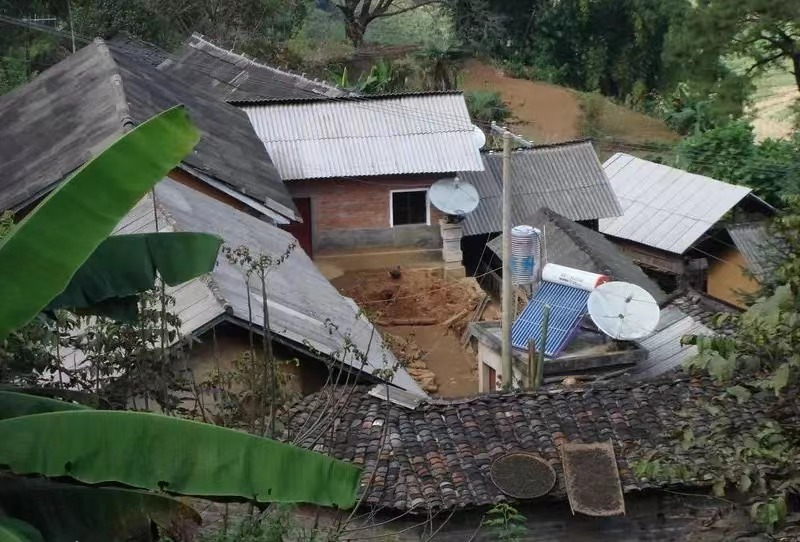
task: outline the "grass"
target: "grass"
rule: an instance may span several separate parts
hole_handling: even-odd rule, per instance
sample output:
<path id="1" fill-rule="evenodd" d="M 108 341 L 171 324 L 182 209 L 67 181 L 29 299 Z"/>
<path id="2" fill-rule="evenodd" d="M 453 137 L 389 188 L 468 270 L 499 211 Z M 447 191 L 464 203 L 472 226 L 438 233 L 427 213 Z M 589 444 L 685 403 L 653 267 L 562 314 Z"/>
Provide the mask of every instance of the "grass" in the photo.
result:
<path id="1" fill-rule="evenodd" d="M 422 47 L 433 46 L 444 48 L 455 43 L 455 30 L 451 19 L 441 7 L 432 5 L 423 7 L 395 16 L 377 19 L 368 26 L 364 39 L 365 45 L 392 46 L 413 45 Z M 341 59 L 353 53 L 354 49 L 346 37 L 343 18 L 339 11 L 327 12 L 318 8 L 314 8 L 299 31 L 288 41 L 288 48 L 293 55 L 303 61 L 316 65 L 324 64 L 328 59 Z M 394 9 L 402 9 L 410 0 L 401 0 Z"/>

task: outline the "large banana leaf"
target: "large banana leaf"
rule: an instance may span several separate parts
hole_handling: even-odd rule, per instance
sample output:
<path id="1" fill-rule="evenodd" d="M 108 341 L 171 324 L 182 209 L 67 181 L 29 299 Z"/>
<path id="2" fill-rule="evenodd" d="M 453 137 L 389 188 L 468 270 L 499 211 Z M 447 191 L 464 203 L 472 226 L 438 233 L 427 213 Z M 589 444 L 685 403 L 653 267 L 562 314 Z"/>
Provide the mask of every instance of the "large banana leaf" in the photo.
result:
<path id="1" fill-rule="evenodd" d="M 11 331 L 27 323 L 65 289 L 74 274 L 104 239 L 108 237 L 118 223 L 143 196 L 189 153 L 200 137 L 183 107 L 177 106 L 149 120 L 123 136 L 82 167 L 47 197 L 36 209 L 18 224 L 0 243 L 0 342 Z"/>
<path id="2" fill-rule="evenodd" d="M 37 474 L 52 477 L 67 476 L 84 483 L 118 483 L 134 488 L 211 498 L 237 498 L 262 502 L 308 503 L 345 508 L 354 506 L 360 471 L 357 467 L 304 449 L 241 432 L 202 423 L 147 413 L 85 410 L 39 414 L 0 421 L 0 463 L 19 475 Z"/>
<path id="3" fill-rule="evenodd" d="M 112 236 L 103 241 L 76 273 L 64 291 L 49 303 L 47 310 L 63 308 L 85 312 L 99 313 L 123 321 L 132 321 L 137 315 L 137 294 L 153 287 L 157 272 L 170 287 L 187 281 L 213 270 L 222 240 L 219 236 L 205 233 L 179 232 L 159 233 L 120 235 Z"/>
<path id="4" fill-rule="evenodd" d="M 15 518 L 7 517 L 0 517 L 0 542 L 44 542 L 44 538 L 33 526 Z"/>
<path id="5" fill-rule="evenodd" d="M 58 483 L 43 479 L 7 477 L 0 477 L 0 507 L 6 514 L 36 527 L 47 542 L 112 542 L 129 540 L 132 533 L 148 532 L 150 520 L 166 529 L 179 522 L 191 522 L 199 525 L 201 521 L 199 514 L 192 508 L 176 499 L 164 495 L 120 488 L 90 487 Z"/>
<path id="6" fill-rule="evenodd" d="M 0 391 L 12 392 L 20 394 L 44 397 L 81 404 L 91 408 L 96 408 L 99 402 L 102 409 L 110 408 L 111 404 L 107 400 L 92 393 L 67 389 L 51 388 L 28 386 L 30 387 L 22 387 L 5 384 L 0 384 Z"/>
<path id="7" fill-rule="evenodd" d="M 14 392 L 0 390 L 0 420 L 35 414 L 51 412 L 75 410 L 86 410 L 90 408 L 83 405 L 61 401 L 45 397 L 37 396 Z"/>

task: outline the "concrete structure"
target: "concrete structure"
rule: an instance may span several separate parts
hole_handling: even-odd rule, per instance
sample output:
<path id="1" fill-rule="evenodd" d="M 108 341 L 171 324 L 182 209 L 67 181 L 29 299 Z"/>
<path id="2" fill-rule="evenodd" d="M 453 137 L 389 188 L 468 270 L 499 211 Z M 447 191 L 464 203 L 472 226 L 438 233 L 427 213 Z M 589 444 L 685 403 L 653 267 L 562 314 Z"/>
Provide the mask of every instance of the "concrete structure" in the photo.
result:
<path id="1" fill-rule="evenodd" d="M 632 343 L 618 343 L 608 340 L 603 334 L 587 329 L 582 329 L 566 348 L 564 352 L 556 358 L 546 360 L 543 372 L 545 382 L 559 382 L 568 376 L 588 376 L 595 377 L 624 372 L 647 358 L 647 352 Z M 470 324 L 470 330 L 472 347 L 476 352 L 479 380 L 477 393 L 482 393 L 500 390 L 506 377 L 503 373 L 500 351 L 501 344 L 500 327 L 499 322 L 482 322 Z M 529 381 L 529 353 L 515 348 L 513 354 L 513 380 L 515 388 L 526 388 Z"/>

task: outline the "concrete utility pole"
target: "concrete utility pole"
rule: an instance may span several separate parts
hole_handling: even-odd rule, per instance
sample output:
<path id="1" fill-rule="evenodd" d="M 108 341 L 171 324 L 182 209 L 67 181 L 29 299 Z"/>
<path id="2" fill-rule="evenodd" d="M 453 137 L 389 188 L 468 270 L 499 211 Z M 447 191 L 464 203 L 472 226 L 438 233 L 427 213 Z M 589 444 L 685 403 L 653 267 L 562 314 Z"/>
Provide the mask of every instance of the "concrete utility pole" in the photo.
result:
<path id="1" fill-rule="evenodd" d="M 513 352 L 511 333 L 515 309 L 511 273 L 511 204 L 512 200 L 511 149 L 512 139 L 521 145 L 527 147 L 533 147 L 533 143 L 513 134 L 505 128 L 500 128 L 493 122 L 491 127 L 492 131 L 501 134 L 503 139 L 503 161 L 502 178 L 503 184 L 502 207 L 502 233 L 503 237 L 502 254 L 503 263 L 502 270 L 502 286 L 501 355 L 502 379 L 504 389 L 509 390 L 513 387 L 513 366 L 512 362 Z"/>
<path id="2" fill-rule="evenodd" d="M 501 323 L 502 345 L 501 353 L 503 386 L 506 390 L 511 390 L 513 381 L 512 346 L 511 331 L 514 313 L 512 289 L 511 264 L 511 203 L 512 199 L 510 162 L 512 134 L 504 129 L 503 134 L 503 162 L 502 177 L 503 181 L 502 204 L 502 236 L 503 241 L 502 250 L 503 265 L 502 272 L 502 319 Z"/>

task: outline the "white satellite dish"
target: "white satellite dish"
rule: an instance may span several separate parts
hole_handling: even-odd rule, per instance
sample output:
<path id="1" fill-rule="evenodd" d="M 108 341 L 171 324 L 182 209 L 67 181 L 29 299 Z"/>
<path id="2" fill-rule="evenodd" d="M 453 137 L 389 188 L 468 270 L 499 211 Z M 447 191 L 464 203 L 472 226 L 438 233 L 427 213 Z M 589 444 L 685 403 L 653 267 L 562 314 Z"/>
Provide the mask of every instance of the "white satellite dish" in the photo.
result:
<path id="1" fill-rule="evenodd" d="M 450 178 L 442 179 L 434 183 L 429 190 L 429 197 L 432 204 L 441 211 L 449 215 L 462 216 L 472 212 L 478 206 L 480 199 L 477 191 L 474 186 L 456 177 Z"/>
<path id="2" fill-rule="evenodd" d="M 482 129 L 475 125 L 473 125 L 472 133 L 472 137 L 473 143 L 476 149 L 482 149 L 486 143 L 486 136 Z"/>
<path id="3" fill-rule="evenodd" d="M 631 340 L 646 337 L 654 331 L 658 323 L 660 315 L 659 306 L 653 297 L 645 290 L 637 285 L 625 282 L 607 282 L 596 287 L 591 293 L 587 301 L 588 312 L 592 320 L 603 333 L 615 339 L 622 340 Z"/>

